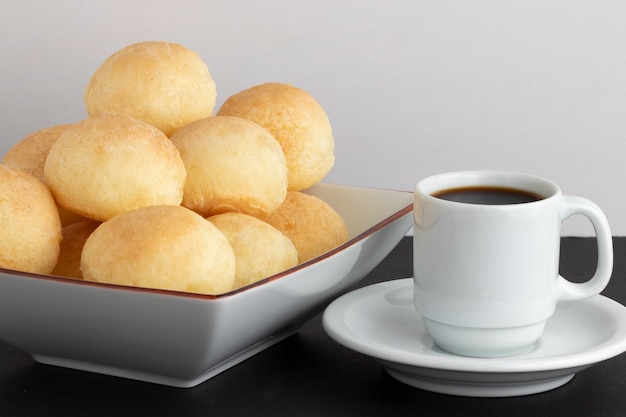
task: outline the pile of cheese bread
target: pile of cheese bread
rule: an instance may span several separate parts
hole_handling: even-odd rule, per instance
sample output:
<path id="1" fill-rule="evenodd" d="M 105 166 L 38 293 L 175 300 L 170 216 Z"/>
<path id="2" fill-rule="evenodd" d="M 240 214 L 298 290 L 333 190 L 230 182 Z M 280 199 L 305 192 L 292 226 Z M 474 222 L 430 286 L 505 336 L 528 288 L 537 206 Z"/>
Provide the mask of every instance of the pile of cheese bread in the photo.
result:
<path id="1" fill-rule="evenodd" d="M 330 122 L 323 108 L 307 91 L 288 84 L 268 83 L 253 86 L 229 97 L 216 109 L 216 86 L 207 66 L 198 54 L 184 46 L 169 42 L 149 41 L 125 46 L 106 59 L 92 75 L 83 97 L 88 117 L 75 123 L 61 124 L 40 129 L 16 142 L 0 162 L 0 226 L 4 232 L 0 245 L 0 268 L 132 286 L 208 294 L 219 294 L 240 288 L 321 255 L 350 239 L 343 218 L 325 202 L 302 191 L 321 181 L 334 165 L 334 141 Z"/>

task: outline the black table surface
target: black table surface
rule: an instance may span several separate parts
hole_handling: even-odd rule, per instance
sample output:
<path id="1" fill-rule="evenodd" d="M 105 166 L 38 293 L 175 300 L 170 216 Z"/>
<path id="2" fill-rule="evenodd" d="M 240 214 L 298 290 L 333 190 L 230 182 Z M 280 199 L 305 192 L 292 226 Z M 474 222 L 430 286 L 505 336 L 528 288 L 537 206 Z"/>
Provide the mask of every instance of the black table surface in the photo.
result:
<path id="1" fill-rule="evenodd" d="M 432 393 L 402 384 L 388 375 L 380 364 L 335 342 L 323 331 L 320 313 L 303 326 L 298 333 L 198 386 L 188 389 L 174 388 L 35 363 L 29 355 L 0 342 L 0 417 L 19 416 L 258 416 L 471 416 L 603 416 L 626 416 L 626 353 L 605 361 L 578 373 L 569 383 L 557 389 L 543 393 L 511 398 L 471 398 Z M 571 279 L 582 281 L 593 275 L 597 255 L 594 238 L 562 238 L 561 273 Z M 386 259 L 360 283 L 357 287 L 412 276 L 412 239 L 406 236 Z M 614 238 L 615 264 L 612 281 L 602 294 L 626 305 L 626 237 Z"/>

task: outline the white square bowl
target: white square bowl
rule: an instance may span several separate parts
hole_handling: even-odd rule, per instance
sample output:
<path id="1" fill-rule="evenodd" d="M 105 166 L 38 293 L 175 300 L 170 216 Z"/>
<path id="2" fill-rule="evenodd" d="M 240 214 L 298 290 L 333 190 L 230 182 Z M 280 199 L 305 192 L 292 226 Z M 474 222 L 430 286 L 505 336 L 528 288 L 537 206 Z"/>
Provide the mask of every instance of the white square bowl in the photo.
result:
<path id="1" fill-rule="evenodd" d="M 305 322 L 370 272 L 397 244 L 412 226 L 413 193 L 325 184 L 319 184 L 306 191 L 328 202 L 345 220 L 352 239 L 334 250 L 291 269 L 243 288 L 217 296 L 213 296 L 94 283 L 58 277 L 18 272 L 0 268 L 0 340 L 31 354 L 37 362 L 178 387 L 193 387 L 291 335 Z"/>

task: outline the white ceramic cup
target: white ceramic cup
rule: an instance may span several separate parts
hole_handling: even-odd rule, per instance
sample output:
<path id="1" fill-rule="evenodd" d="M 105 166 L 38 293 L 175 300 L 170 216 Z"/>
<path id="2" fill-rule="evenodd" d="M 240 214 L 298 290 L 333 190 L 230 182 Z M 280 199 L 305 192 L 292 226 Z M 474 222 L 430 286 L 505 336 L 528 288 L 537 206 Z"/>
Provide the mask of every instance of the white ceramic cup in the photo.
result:
<path id="1" fill-rule="evenodd" d="M 597 205 L 582 197 L 564 196 L 558 186 L 544 179 L 520 173 L 496 171 L 464 171 L 435 175 L 419 182 L 415 190 L 414 215 L 414 304 L 423 319 L 426 330 L 440 348 L 454 354 L 478 357 L 500 357 L 514 355 L 530 349 L 540 338 L 547 320 L 554 312 L 558 301 L 585 299 L 601 292 L 609 282 L 613 267 L 613 252 L 612 237 L 606 217 Z M 594 227 L 597 239 L 598 263 L 594 276 L 585 283 L 573 283 L 559 276 L 560 232 L 562 221 L 575 213 L 586 216 Z M 511 188 L 541 197 L 536 201 L 513 204 L 486 204 L 450 201 L 434 196 L 446 190 L 477 187 Z"/>

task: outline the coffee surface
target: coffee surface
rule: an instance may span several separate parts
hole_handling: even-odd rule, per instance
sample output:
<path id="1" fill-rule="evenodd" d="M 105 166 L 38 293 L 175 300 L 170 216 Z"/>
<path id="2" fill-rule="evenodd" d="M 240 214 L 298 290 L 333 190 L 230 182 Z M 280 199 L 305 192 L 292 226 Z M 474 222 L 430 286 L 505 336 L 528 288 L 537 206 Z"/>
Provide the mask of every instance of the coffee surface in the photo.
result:
<path id="1" fill-rule="evenodd" d="M 517 204 L 533 202 L 543 199 L 542 196 L 523 190 L 501 187 L 491 187 L 478 186 L 474 187 L 464 187 L 445 190 L 432 194 L 435 197 L 450 201 L 474 204 L 493 205 L 498 205 Z"/>

